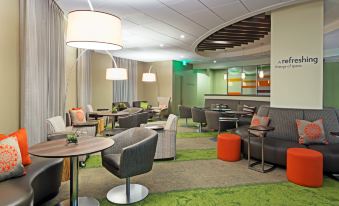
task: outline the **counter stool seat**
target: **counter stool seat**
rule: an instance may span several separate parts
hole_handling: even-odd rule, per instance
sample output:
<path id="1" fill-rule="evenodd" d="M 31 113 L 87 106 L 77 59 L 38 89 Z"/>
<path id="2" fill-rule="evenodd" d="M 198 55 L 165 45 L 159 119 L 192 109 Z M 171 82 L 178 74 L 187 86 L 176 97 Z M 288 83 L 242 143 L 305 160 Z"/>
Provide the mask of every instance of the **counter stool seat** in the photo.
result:
<path id="1" fill-rule="evenodd" d="M 239 135 L 226 133 L 221 133 L 223 134 L 219 134 L 217 138 L 217 149 L 218 159 L 226 161 L 231 161 L 231 162 L 240 160 L 241 146 L 241 139 Z"/>
<path id="2" fill-rule="evenodd" d="M 303 148 L 289 148 L 287 151 L 287 177 L 289 181 L 302 186 L 311 187 L 321 187 L 323 182 L 323 155 L 319 152 L 314 150 Z"/>

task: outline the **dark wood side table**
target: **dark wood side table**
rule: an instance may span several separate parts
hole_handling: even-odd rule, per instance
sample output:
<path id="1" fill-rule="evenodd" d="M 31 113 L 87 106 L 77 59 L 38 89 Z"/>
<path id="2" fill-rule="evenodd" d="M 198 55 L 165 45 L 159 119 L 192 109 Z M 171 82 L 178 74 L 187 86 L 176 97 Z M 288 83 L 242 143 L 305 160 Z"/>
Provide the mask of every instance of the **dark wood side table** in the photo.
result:
<path id="1" fill-rule="evenodd" d="M 266 133 L 274 130 L 274 127 L 262 126 L 253 126 L 248 128 L 248 168 L 256 171 L 264 173 L 272 171 L 275 167 L 275 166 L 264 162 L 264 145 L 265 135 Z M 256 161 L 252 163 L 251 162 L 251 148 L 250 150 L 251 145 L 250 140 L 251 140 L 251 136 L 259 138 L 261 138 L 261 161 Z M 250 131 L 255 131 L 260 132 L 263 134 L 258 136 L 251 133 Z M 261 165 L 260 169 L 256 166 Z"/>
<path id="2" fill-rule="evenodd" d="M 98 152 L 113 146 L 114 142 L 113 140 L 108 138 L 94 137 L 82 137 L 78 139 L 78 144 L 66 144 L 66 140 L 62 139 L 45 142 L 34 145 L 29 148 L 29 153 L 36 156 L 47 158 L 62 158 L 69 157 L 71 158 L 70 165 L 71 174 L 70 181 L 70 199 L 60 202 L 59 205 L 68 205 L 72 206 L 85 205 L 99 205 L 99 203 L 96 199 L 89 197 L 78 197 L 78 170 L 79 164 L 78 157 L 80 156 Z"/>

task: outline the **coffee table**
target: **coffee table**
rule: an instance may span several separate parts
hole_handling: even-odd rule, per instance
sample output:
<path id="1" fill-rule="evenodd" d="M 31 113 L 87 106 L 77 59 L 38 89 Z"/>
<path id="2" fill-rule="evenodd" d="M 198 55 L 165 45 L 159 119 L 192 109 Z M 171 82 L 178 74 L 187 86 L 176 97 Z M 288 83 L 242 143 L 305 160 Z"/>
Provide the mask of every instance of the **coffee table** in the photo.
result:
<path id="1" fill-rule="evenodd" d="M 265 135 L 262 135 L 258 136 L 251 133 L 250 134 L 251 129 L 253 131 L 257 131 L 265 133 L 269 132 L 274 130 L 274 127 L 264 126 L 253 126 L 248 128 L 248 146 L 247 144 L 248 152 L 248 168 L 259 172 L 264 173 L 272 171 L 275 167 L 274 165 L 269 164 L 265 163 L 264 156 L 264 145 Z M 251 141 L 250 143 L 251 137 L 252 136 L 254 136 L 258 138 L 261 138 L 261 161 L 256 161 L 252 163 L 251 162 L 251 151 L 250 146 L 251 148 Z M 255 166 L 260 165 L 262 166 L 259 169 Z"/>
<path id="2" fill-rule="evenodd" d="M 113 146 L 114 142 L 113 140 L 108 138 L 94 137 L 80 137 L 77 144 L 66 144 L 66 140 L 62 139 L 40 143 L 35 145 L 29 148 L 29 153 L 32 155 L 47 158 L 64 158 L 69 157 L 71 158 L 70 165 L 71 174 L 70 181 L 70 199 L 62 201 L 57 205 L 65 205 L 76 206 L 81 205 L 90 206 L 94 205 L 96 206 L 100 205 L 96 199 L 89 197 L 78 197 L 78 170 L 79 164 L 78 157 L 84 155 L 95 153 L 103 150 Z"/>

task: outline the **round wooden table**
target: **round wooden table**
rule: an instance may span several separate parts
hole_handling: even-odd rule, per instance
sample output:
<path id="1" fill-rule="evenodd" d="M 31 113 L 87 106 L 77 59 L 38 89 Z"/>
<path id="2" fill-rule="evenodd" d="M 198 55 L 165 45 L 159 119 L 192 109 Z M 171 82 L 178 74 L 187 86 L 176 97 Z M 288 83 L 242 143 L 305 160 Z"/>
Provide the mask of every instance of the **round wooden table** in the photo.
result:
<path id="1" fill-rule="evenodd" d="M 70 183 L 70 199 L 62 201 L 59 205 L 69 205 L 73 206 L 84 205 L 99 205 L 99 203 L 96 199 L 89 197 L 78 197 L 78 170 L 79 164 L 78 157 L 80 156 L 98 152 L 113 146 L 114 142 L 112 139 L 99 137 L 80 137 L 77 144 L 67 144 L 65 139 L 61 139 L 52 141 L 45 142 L 34 145 L 29 148 L 29 153 L 32 155 L 47 158 L 62 158 L 69 157 L 71 158 L 70 167 L 71 172 Z"/>

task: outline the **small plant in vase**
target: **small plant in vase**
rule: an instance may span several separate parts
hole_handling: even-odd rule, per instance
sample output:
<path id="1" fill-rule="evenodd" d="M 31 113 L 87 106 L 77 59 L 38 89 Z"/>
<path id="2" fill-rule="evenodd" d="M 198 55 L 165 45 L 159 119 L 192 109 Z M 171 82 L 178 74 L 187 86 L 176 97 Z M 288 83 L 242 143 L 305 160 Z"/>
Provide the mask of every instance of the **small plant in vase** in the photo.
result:
<path id="1" fill-rule="evenodd" d="M 78 130 L 77 130 L 72 134 L 68 134 L 66 140 L 67 144 L 77 144 L 78 142 L 78 138 L 82 132 Z"/>
<path id="2" fill-rule="evenodd" d="M 117 113 L 118 109 L 115 107 L 112 108 L 112 113 Z"/>
<path id="3" fill-rule="evenodd" d="M 77 144 L 78 142 L 78 140 L 76 134 L 68 134 L 67 137 L 66 141 L 68 145 L 69 144 Z"/>

